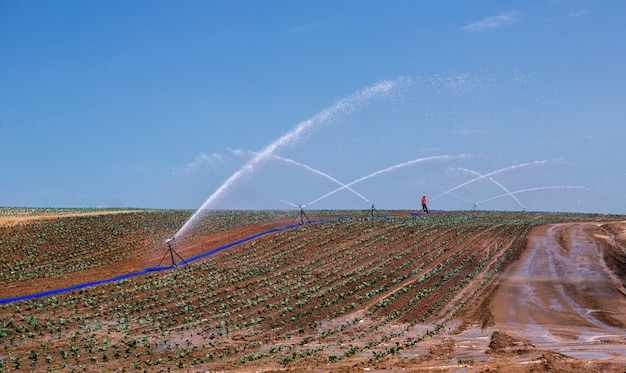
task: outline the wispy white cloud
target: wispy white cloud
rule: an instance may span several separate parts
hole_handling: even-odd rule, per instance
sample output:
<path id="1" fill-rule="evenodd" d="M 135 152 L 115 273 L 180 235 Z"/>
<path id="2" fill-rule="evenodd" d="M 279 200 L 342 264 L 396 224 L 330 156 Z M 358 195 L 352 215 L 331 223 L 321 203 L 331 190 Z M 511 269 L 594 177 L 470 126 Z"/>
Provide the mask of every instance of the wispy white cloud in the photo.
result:
<path id="1" fill-rule="evenodd" d="M 574 11 L 561 15 L 557 17 L 550 18 L 546 21 L 546 25 L 551 27 L 556 26 L 568 21 L 573 21 L 584 18 L 590 14 L 592 10 L 586 9 L 579 9 L 581 10 Z"/>
<path id="2" fill-rule="evenodd" d="M 577 18 L 585 16 L 590 13 L 590 10 L 588 9 L 582 9 L 580 10 L 568 13 L 566 16 L 568 18 Z"/>
<path id="3" fill-rule="evenodd" d="M 322 23 L 311 23 L 313 24 L 309 24 L 297 26 L 287 31 L 287 33 L 292 34 L 296 34 L 309 32 L 322 27 Z"/>
<path id="4" fill-rule="evenodd" d="M 518 22 L 519 18 L 515 12 L 502 12 L 495 15 L 486 17 L 478 21 L 470 23 L 462 27 L 462 30 L 469 32 L 479 33 L 486 32 L 491 32 L 506 26 L 509 26 Z"/>

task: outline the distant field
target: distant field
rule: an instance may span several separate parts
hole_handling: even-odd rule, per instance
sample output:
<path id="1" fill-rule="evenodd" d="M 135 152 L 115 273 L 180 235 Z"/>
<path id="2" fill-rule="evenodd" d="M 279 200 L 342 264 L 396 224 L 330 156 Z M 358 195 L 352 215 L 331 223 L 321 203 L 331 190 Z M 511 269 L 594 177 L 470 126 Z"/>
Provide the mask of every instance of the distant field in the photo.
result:
<path id="1" fill-rule="evenodd" d="M 619 295 L 626 285 L 625 216 L 560 213 L 475 211 L 412 215 L 409 211 L 378 211 L 373 218 L 368 211 L 329 211 L 307 211 L 306 224 L 300 224 L 301 216 L 293 211 L 211 211 L 172 246 L 186 260 L 261 232 L 265 233 L 184 265 L 70 291 L 0 304 L 0 371 L 40 370 L 135 371 L 187 370 L 192 371 L 363 371 L 369 369 L 448 370 L 463 369 L 515 371 L 624 371 L 626 360 L 620 353 L 626 350 L 626 296 Z M 156 267 L 170 267 L 166 243 L 194 212 L 187 210 L 115 209 L 0 209 L 0 266 L 0 300 L 64 288 Z M 526 252 L 539 253 L 542 246 L 549 247 L 538 265 L 568 253 L 604 263 L 604 270 L 588 269 L 585 274 L 603 281 L 602 292 L 567 281 L 567 266 L 559 263 L 561 283 L 546 289 L 533 282 L 525 283 L 557 299 L 561 294 L 595 312 L 584 321 L 567 308 L 559 311 L 572 325 L 529 325 L 549 329 L 564 343 L 542 344 L 523 325 L 513 328 L 502 316 L 501 300 L 509 293 L 523 298 L 531 294 L 517 289 L 510 274 L 525 270 Z M 603 334 L 596 344 L 583 344 L 572 330 Z M 561 347 L 587 348 L 589 359 L 581 359 Z M 607 357 L 597 352 L 609 345 L 616 356 Z M 550 289 L 570 289 L 552 296 Z"/>

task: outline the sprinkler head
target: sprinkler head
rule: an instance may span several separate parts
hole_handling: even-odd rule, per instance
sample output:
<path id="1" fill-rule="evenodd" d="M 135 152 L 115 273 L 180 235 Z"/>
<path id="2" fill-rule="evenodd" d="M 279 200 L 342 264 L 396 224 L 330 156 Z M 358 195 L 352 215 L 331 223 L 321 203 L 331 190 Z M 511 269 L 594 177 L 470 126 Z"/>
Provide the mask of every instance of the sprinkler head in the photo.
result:
<path id="1" fill-rule="evenodd" d="M 175 237 L 173 237 L 168 239 L 164 242 L 169 243 L 175 239 Z"/>

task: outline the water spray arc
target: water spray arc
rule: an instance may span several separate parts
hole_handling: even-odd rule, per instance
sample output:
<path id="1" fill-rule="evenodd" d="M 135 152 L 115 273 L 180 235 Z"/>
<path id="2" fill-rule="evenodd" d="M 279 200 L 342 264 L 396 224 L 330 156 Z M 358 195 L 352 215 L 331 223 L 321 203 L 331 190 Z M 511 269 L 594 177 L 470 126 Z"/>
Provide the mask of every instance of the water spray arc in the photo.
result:
<path id="1" fill-rule="evenodd" d="M 292 222 L 296 220 L 299 216 L 300 218 L 300 224 L 304 224 L 305 222 L 305 218 L 308 223 L 312 223 L 311 222 L 309 218 L 306 214 L 304 210 L 304 208 L 308 205 L 298 205 L 283 199 L 281 201 L 288 204 L 292 206 L 300 209 L 299 215 L 296 215 L 293 220 Z"/>
<path id="2" fill-rule="evenodd" d="M 300 123 L 296 127 L 286 134 L 280 137 L 268 146 L 258 153 L 242 167 L 228 178 L 201 206 L 179 230 L 173 237 L 179 237 L 194 223 L 197 217 L 213 203 L 217 200 L 233 185 L 242 177 L 253 172 L 258 164 L 272 155 L 278 149 L 298 141 L 305 132 L 323 124 L 337 115 L 353 110 L 371 100 L 379 97 L 383 97 L 390 94 L 393 90 L 404 84 L 408 83 L 407 79 L 404 78 L 393 81 L 386 81 L 376 84 L 339 101 L 332 106 L 322 111 L 313 117 Z"/>
<path id="3" fill-rule="evenodd" d="M 534 191 L 544 190 L 559 189 L 577 189 L 590 190 L 591 188 L 584 186 L 568 186 L 562 185 L 564 186 L 549 186 L 537 187 L 529 188 L 512 192 L 508 192 L 507 194 L 503 194 L 488 198 L 477 203 L 482 203 L 497 199 L 511 195 L 514 195 Z"/>
<path id="4" fill-rule="evenodd" d="M 470 180 L 458 185 L 453 188 L 446 191 L 432 198 L 433 201 L 456 190 L 470 184 L 485 178 L 487 178 L 497 174 L 517 169 L 525 167 L 529 167 L 534 165 L 538 165 L 545 164 L 551 162 L 548 160 L 537 161 L 517 164 L 487 173 Z"/>
<path id="5" fill-rule="evenodd" d="M 509 195 L 519 204 L 522 209 L 522 211 L 525 211 L 526 209 L 524 205 L 517 199 L 513 193 L 512 193 L 506 188 L 503 185 L 496 181 L 491 177 L 489 177 L 489 179 L 498 185 Z"/>
<path id="6" fill-rule="evenodd" d="M 422 162 L 438 160 L 447 160 L 469 158 L 473 156 L 467 154 L 455 155 L 457 156 L 449 155 L 434 156 L 428 157 L 420 158 L 405 162 L 397 164 L 393 166 L 383 169 L 374 172 L 370 174 L 355 180 L 341 187 L 331 191 L 312 201 L 306 205 L 310 205 L 326 198 L 346 188 L 371 178 L 379 175 L 385 173 Z"/>
<path id="7" fill-rule="evenodd" d="M 473 211 L 478 210 L 478 202 L 470 200 L 464 197 L 454 193 L 450 193 L 450 195 L 456 198 L 458 198 L 468 203 L 473 205 L 472 209 L 471 210 Z"/>
<path id="8" fill-rule="evenodd" d="M 471 204 L 476 204 L 477 202 L 470 200 L 464 197 L 454 193 L 450 193 L 451 196 L 458 198 L 462 200 Z"/>
<path id="9" fill-rule="evenodd" d="M 306 214 L 304 210 L 304 207 L 306 206 L 301 205 L 299 206 L 300 210 L 300 214 L 299 212 L 300 220 L 300 224 L 304 224 L 305 222 L 305 218 L 308 223 L 312 223 L 311 222 L 309 218 Z"/>
<path id="10" fill-rule="evenodd" d="M 311 167 L 307 165 L 296 161 L 291 159 L 285 158 L 274 154 L 270 157 L 304 168 L 307 170 L 324 177 L 331 181 L 332 181 L 339 185 L 343 187 L 368 203 L 372 205 L 374 203 L 350 187 L 333 177 L 317 169 Z"/>
<path id="11" fill-rule="evenodd" d="M 491 177 L 487 178 L 494 183 L 502 189 L 510 196 L 519 204 L 523 211 L 525 211 L 525 207 L 508 189 Z M 475 175 L 482 177 L 484 175 L 476 171 L 464 168 L 459 168 L 459 170 L 474 174 Z M 479 207 L 477 207 L 480 202 L 475 202 L 474 205 L 473 210 L 477 209 Z"/>

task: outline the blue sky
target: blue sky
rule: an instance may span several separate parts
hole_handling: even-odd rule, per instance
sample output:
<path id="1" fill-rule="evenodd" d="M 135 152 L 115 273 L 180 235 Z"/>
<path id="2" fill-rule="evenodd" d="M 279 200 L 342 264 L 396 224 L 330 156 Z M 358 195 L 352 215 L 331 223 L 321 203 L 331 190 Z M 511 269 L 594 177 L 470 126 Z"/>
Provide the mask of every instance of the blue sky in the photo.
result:
<path id="1" fill-rule="evenodd" d="M 8 1 L 0 0 L 0 206 L 57 207 L 141 207 L 197 209 L 218 192 L 207 208 L 287 208 L 312 202 L 310 208 L 396 208 L 417 209 L 422 193 L 431 197 L 431 209 L 485 208 L 624 213 L 626 209 L 625 125 L 626 101 L 626 2 L 581 0 L 447 2 L 423 1 Z M 316 201 L 338 187 L 372 174 L 373 176 Z M 299 125 L 308 123 L 305 134 L 292 133 Z"/>

